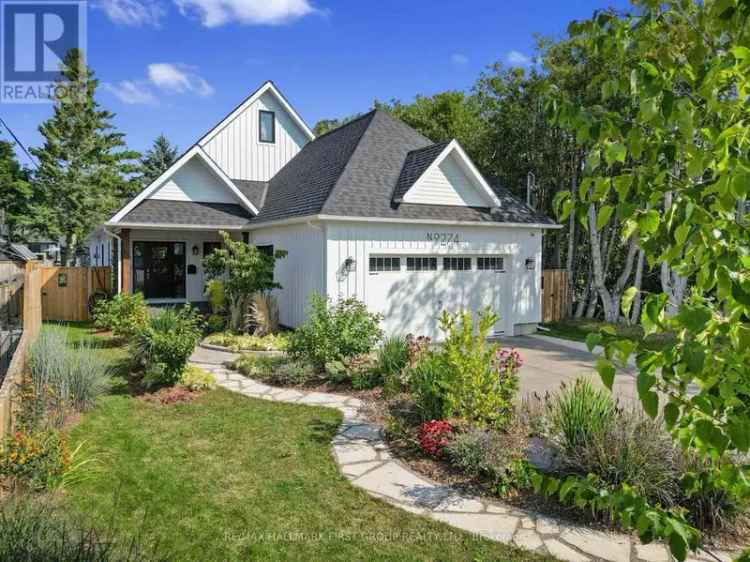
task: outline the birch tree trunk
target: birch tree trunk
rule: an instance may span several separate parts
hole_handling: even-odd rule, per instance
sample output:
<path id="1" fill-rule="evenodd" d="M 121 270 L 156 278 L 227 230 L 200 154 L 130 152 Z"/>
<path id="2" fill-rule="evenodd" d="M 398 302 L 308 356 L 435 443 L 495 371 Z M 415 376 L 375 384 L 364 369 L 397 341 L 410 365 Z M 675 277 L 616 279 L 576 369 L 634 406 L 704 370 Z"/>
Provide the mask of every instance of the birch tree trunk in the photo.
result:
<path id="1" fill-rule="evenodd" d="M 645 252 L 641 249 L 638 253 L 634 283 L 636 291 L 631 310 L 630 320 L 630 324 L 634 325 L 638 323 L 640 318 L 642 301 L 641 291 L 645 256 Z"/>
<path id="2" fill-rule="evenodd" d="M 662 291 L 668 296 L 668 300 L 666 308 L 666 315 L 671 316 L 676 314 L 684 298 L 688 280 L 669 267 L 666 262 L 661 262 L 660 276 Z M 673 195 L 671 191 L 666 191 L 664 198 L 664 210 L 665 214 L 671 208 L 673 201 Z"/>
<path id="3" fill-rule="evenodd" d="M 574 260 L 576 244 L 576 224 L 577 222 L 575 213 L 571 213 L 569 217 L 568 234 L 568 245 L 566 259 L 566 268 L 568 275 L 568 293 L 571 297 L 568 300 L 566 315 L 570 316 L 572 312 L 574 290 L 577 271 L 574 271 Z M 578 159 L 574 156 L 572 167 L 571 199 L 574 204 L 577 192 L 578 174 Z"/>

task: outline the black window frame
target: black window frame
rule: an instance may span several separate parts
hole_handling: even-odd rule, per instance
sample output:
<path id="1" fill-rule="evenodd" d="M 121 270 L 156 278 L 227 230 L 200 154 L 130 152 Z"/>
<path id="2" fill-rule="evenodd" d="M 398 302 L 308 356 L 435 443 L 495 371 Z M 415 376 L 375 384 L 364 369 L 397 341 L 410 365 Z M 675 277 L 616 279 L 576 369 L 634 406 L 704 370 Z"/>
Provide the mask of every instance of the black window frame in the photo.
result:
<path id="1" fill-rule="evenodd" d="M 477 256 L 477 271 L 505 271 L 504 262 L 504 256 Z M 497 266 L 499 261 L 499 267 Z"/>
<path id="2" fill-rule="evenodd" d="M 204 241 L 202 245 L 202 257 L 205 258 L 211 255 L 215 251 L 223 246 L 223 242 L 217 241 Z"/>
<path id="3" fill-rule="evenodd" d="M 397 272 L 401 271 L 401 256 L 371 256 L 368 261 L 368 273 L 372 274 Z"/>
<path id="4" fill-rule="evenodd" d="M 256 245 L 256 249 L 262 254 L 270 257 L 274 255 L 274 245 L 272 244 L 269 244 L 265 245 Z"/>
<path id="5" fill-rule="evenodd" d="M 259 114 L 258 129 L 259 132 L 258 137 L 259 142 L 269 144 L 275 144 L 275 112 L 267 110 L 259 110 Z M 271 140 L 263 140 L 263 131 L 262 122 L 264 114 L 271 116 Z"/>
<path id="6" fill-rule="evenodd" d="M 472 258 L 464 256 L 447 256 L 443 258 L 443 271 L 472 271 Z M 460 267 L 456 267 L 459 265 L 460 263 Z"/>
<path id="7" fill-rule="evenodd" d="M 435 256 L 407 256 L 406 262 L 407 270 L 411 272 L 432 271 L 437 271 L 438 258 Z"/>

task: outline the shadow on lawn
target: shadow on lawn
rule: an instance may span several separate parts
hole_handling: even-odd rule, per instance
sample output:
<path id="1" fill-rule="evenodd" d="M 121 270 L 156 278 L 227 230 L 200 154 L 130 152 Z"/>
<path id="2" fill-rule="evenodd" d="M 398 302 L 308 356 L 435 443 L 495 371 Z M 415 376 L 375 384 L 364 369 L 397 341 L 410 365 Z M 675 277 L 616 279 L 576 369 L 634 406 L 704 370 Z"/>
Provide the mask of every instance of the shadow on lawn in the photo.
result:
<path id="1" fill-rule="evenodd" d="M 315 442 L 328 445 L 336 434 L 340 423 L 339 421 L 331 421 L 319 419 L 316 419 L 311 422 L 309 426 L 311 430 L 311 437 Z"/>

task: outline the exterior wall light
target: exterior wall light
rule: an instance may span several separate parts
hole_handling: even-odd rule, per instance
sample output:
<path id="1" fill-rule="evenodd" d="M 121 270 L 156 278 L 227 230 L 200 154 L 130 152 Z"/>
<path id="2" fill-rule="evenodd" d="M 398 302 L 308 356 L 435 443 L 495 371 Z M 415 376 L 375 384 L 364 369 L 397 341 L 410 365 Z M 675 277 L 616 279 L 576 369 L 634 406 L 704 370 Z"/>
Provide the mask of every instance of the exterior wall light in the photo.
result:
<path id="1" fill-rule="evenodd" d="M 194 245 L 192 248 L 192 253 L 194 256 L 198 256 L 200 251 L 198 245 Z"/>
<path id="2" fill-rule="evenodd" d="M 344 262 L 344 271 L 347 273 L 355 272 L 356 270 L 356 261 L 355 259 L 351 257 L 347 257 Z"/>
<path id="3" fill-rule="evenodd" d="M 527 258 L 525 261 L 525 265 L 527 270 L 531 270 L 530 271 L 535 269 L 535 259 L 533 258 Z"/>

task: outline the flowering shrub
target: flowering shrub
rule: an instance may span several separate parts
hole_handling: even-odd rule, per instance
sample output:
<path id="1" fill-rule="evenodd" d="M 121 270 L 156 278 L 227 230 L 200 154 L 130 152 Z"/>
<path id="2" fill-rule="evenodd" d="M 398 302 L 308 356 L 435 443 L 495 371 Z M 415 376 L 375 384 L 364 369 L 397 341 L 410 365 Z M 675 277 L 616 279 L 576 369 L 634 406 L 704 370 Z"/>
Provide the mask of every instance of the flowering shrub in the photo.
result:
<path id="1" fill-rule="evenodd" d="M 520 354 L 517 350 L 501 348 L 497 350 L 494 359 L 495 367 L 501 375 L 506 374 L 510 376 L 516 376 L 523 365 L 523 361 Z"/>
<path id="2" fill-rule="evenodd" d="M 449 422 L 441 420 L 433 420 L 422 423 L 419 427 L 418 433 L 420 445 L 423 451 L 429 455 L 438 458 L 443 457 L 446 448 L 449 444 L 454 432 L 454 428 Z"/>
<path id="3" fill-rule="evenodd" d="M 432 342 L 431 338 L 427 336 L 415 336 L 412 334 L 407 334 L 406 339 L 408 348 L 409 366 L 413 367 L 428 350 Z"/>
<path id="4" fill-rule="evenodd" d="M 67 442 L 59 432 L 52 430 L 46 430 L 33 433 L 18 431 L 6 438 L 0 446 L 0 478 L 9 480 L 12 485 L 22 484 L 34 490 L 41 490 L 47 488 L 49 484 L 63 475 L 70 465 L 70 455 Z"/>

